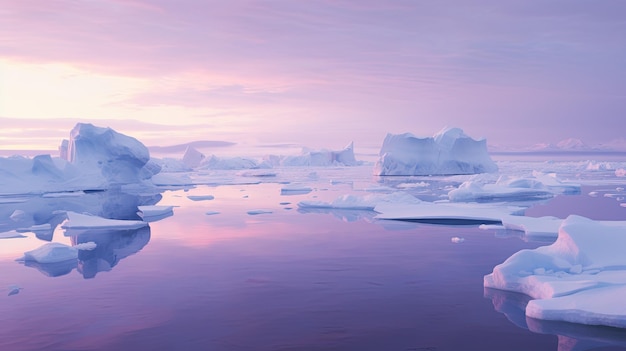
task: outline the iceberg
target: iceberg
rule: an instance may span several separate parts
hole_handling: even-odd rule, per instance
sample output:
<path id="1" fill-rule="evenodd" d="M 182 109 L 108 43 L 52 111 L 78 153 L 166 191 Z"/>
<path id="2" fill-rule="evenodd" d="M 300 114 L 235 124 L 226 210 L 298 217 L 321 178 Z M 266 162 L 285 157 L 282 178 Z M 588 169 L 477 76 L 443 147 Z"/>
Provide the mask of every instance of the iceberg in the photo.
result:
<path id="1" fill-rule="evenodd" d="M 61 196 L 69 195 L 71 191 L 88 190 L 100 190 L 127 184 L 134 184 L 144 182 L 160 171 L 160 167 L 155 162 L 151 161 L 146 147 L 136 139 L 117 132 L 109 128 L 97 127 L 91 124 L 79 123 L 70 131 L 70 139 L 65 141 L 59 149 L 61 157 L 53 158 L 49 155 L 39 155 L 32 158 L 17 156 L 5 158 L 0 158 L 0 193 L 9 194 L 28 194 L 57 193 Z M 81 196 L 77 193 L 72 195 Z"/>
<path id="2" fill-rule="evenodd" d="M 494 268 L 492 272 L 484 277 L 484 287 L 522 293 L 533 298 L 526 307 L 526 316 L 537 319 L 626 328 L 626 307 L 623 303 L 623 297 L 626 292 L 626 257 L 623 253 L 626 242 L 626 221 L 607 221 L 599 222 L 575 215 L 571 215 L 563 221 L 558 231 L 558 238 L 553 244 L 530 250 L 521 250 Z"/>
<path id="3" fill-rule="evenodd" d="M 270 156 L 265 160 L 276 166 L 292 167 L 297 166 L 327 167 L 330 166 L 355 166 L 359 164 L 354 155 L 354 143 L 352 142 L 341 150 L 335 150 L 337 151 L 323 149 L 321 150 L 312 150 L 304 149 L 301 155 L 293 156 L 286 156 L 280 157 L 274 156 Z"/>
<path id="4" fill-rule="evenodd" d="M 387 134 L 380 151 L 380 156 L 374 167 L 374 174 L 385 176 L 439 175 L 473 174 L 495 172 L 499 169 L 487 153 L 486 139 L 475 140 L 464 134 L 460 128 L 445 128 L 432 137 L 420 138 L 409 133 L 401 134 Z"/>
<path id="5" fill-rule="evenodd" d="M 81 174 L 99 178 L 107 184 L 124 184 L 135 183 L 148 178 L 160 171 L 160 167 L 154 163 L 151 163 L 148 148 L 135 138 L 117 132 L 110 128 L 97 127 L 91 124 L 79 123 L 71 130 L 67 154 L 67 161 L 75 167 L 79 169 Z"/>

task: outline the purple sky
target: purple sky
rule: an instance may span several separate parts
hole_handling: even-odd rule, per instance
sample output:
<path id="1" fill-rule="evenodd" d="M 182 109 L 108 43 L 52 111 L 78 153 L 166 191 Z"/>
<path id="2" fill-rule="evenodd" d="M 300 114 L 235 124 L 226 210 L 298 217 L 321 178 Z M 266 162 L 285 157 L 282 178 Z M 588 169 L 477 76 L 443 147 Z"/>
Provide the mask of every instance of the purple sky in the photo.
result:
<path id="1" fill-rule="evenodd" d="M 247 143 L 272 143 L 293 142 L 315 147 L 339 148 L 354 139 L 356 145 L 379 146 L 387 132 L 410 132 L 422 136 L 431 135 L 445 126 L 462 127 L 472 137 L 485 137 L 493 145 L 529 145 L 575 137 L 594 145 L 626 136 L 626 2 L 619 0 L 420 1 L 326 0 L 225 1 L 155 0 L 46 0 L 0 0 L 0 140 L 5 147 L 57 145 L 78 120 L 115 128 L 152 145 L 175 144 L 189 139 L 228 140 Z"/>

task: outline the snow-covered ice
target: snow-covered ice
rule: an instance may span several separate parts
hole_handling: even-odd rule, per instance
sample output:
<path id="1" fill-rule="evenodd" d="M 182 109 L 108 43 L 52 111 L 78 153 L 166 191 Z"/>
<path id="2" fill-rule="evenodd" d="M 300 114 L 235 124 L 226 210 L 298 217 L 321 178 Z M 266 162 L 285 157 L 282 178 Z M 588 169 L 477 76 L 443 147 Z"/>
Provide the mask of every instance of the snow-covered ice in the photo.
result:
<path id="1" fill-rule="evenodd" d="M 511 256 L 503 263 L 496 266 L 491 274 L 484 276 L 484 287 L 517 292 L 526 294 L 535 299 L 529 302 L 526 311 L 527 316 L 539 319 L 554 320 L 585 324 L 602 325 L 624 328 L 626 324 L 626 306 L 622 300 L 626 293 L 626 257 L 623 253 L 626 246 L 626 222 L 595 221 L 571 214 L 560 226 L 557 239 L 553 244 L 532 250 L 522 250 Z"/>
<path id="2" fill-rule="evenodd" d="M 0 232 L 0 239 L 22 238 L 23 238 L 27 237 L 26 236 L 16 230 L 10 230 L 12 231 Z"/>
<path id="3" fill-rule="evenodd" d="M 490 201 L 524 201 L 545 199 L 550 198 L 558 194 L 575 194 L 580 193 L 580 184 L 569 183 L 565 183 L 558 179 L 555 174 L 547 175 L 536 172 L 532 177 L 510 177 L 500 176 L 495 182 L 491 183 L 488 176 L 480 175 L 475 176 L 461 184 L 458 188 L 451 190 L 448 194 L 449 200 L 457 202 L 464 202 L 477 201 L 481 202 Z"/>
<path id="4" fill-rule="evenodd" d="M 116 229 L 118 230 L 135 229 L 143 227 L 147 225 L 147 223 L 143 221 L 109 219 L 96 216 L 76 213 L 68 210 L 67 215 L 68 220 L 60 226 L 64 229 L 71 229 L 75 230 L 84 229 Z"/>
<path id="5" fill-rule="evenodd" d="M 399 206 L 411 204 L 421 203 L 421 201 L 413 196 L 404 192 L 395 192 L 390 194 L 371 194 L 362 196 L 350 194 L 343 195 L 330 202 L 310 200 L 302 201 L 298 203 L 298 207 L 300 208 L 315 209 L 313 208 L 324 209 L 358 210 L 374 211 L 374 210 L 378 203 L 395 203 Z"/>
<path id="6" fill-rule="evenodd" d="M 34 250 L 25 252 L 23 257 L 17 260 L 20 261 L 34 261 L 38 263 L 53 263 L 76 259 L 77 259 L 79 250 L 93 250 L 97 246 L 93 243 L 86 243 L 81 245 L 71 246 L 56 242 L 47 243 Z"/>
<path id="7" fill-rule="evenodd" d="M 488 224 L 501 223 L 503 217 L 512 214 L 522 214 L 525 208 L 521 207 L 498 204 L 452 203 L 438 203 L 424 202 L 413 204 L 407 204 L 387 202 L 382 202 L 375 206 L 374 210 L 379 213 L 375 218 L 389 220 L 416 221 L 453 224 Z"/>
<path id="8" fill-rule="evenodd" d="M 395 135 L 387 134 L 379 153 L 380 157 L 375 166 L 374 175 L 436 175 L 473 174 L 489 172 L 495 172 L 499 169 L 489 156 L 485 139 L 475 140 L 465 134 L 458 128 L 445 128 L 432 137 L 420 138 L 408 133 Z"/>
<path id="9" fill-rule="evenodd" d="M 174 206 L 158 205 L 151 205 L 149 206 L 138 206 L 138 210 L 137 214 L 145 220 L 151 217 L 161 217 L 165 216 L 172 215 Z"/>

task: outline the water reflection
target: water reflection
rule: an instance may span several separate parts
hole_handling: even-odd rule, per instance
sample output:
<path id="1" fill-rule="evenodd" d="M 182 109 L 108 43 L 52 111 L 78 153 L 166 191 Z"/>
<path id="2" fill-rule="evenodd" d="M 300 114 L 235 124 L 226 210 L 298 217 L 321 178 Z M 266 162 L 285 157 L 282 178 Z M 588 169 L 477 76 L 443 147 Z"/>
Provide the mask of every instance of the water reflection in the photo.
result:
<path id="1" fill-rule="evenodd" d="M 582 351 L 614 346 L 626 347 L 626 333 L 624 329 L 610 327 L 586 325 L 555 321 L 546 321 L 526 317 L 525 312 L 526 306 L 531 299 L 528 295 L 504 291 L 495 289 L 485 288 L 484 293 L 485 298 L 491 299 L 495 310 L 505 315 L 508 320 L 518 327 L 529 330 L 536 333 L 555 335 L 558 337 L 558 351 Z"/>
<path id="2" fill-rule="evenodd" d="M 78 254 L 78 271 L 85 279 L 94 278 L 98 272 L 109 271 L 123 259 L 138 252 L 146 246 L 150 240 L 150 227 L 146 226 L 135 230 L 112 230 L 104 231 L 102 230 L 82 232 L 80 235 L 72 236 L 71 240 L 73 245 L 90 242 L 95 242 L 97 245 L 94 250 L 81 250 Z"/>
<path id="3" fill-rule="evenodd" d="M 104 191 L 72 194 L 65 196 L 36 196 L 24 198 L 18 202 L 8 202 L 0 203 L 0 231 L 15 230 L 19 232 L 31 232 L 39 240 L 50 242 L 64 240 L 60 238 L 54 238 L 56 229 L 67 218 L 64 211 L 72 211 L 80 213 L 90 213 L 104 218 L 124 220 L 141 220 L 137 213 L 139 206 L 154 205 L 161 200 L 162 196 L 159 192 L 145 193 L 135 193 L 115 189 Z M 40 263 L 32 261 L 22 262 L 26 266 L 36 269 L 46 276 L 55 277 L 66 275 L 76 269 L 86 279 L 95 277 L 98 272 L 109 271 L 123 259 L 138 252 L 147 245 L 150 239 L 150 228 L 148 226 L 135 230 L 84 230 L 76 231 L 69 229 L 65 231 L 65 236 L 69 237 L 72 245 L 90 242 L 96 243 L 97 247 L 92 251 L 82 250 L 78 251 L 78 259 L 70 259 L 62 262 L 48 263 Z M 162 216 L 158 218 L 151 218 L 151 222 L 162 219 L 168 216 Z M 11 216 L 17 210 L 20 216 Z"/>

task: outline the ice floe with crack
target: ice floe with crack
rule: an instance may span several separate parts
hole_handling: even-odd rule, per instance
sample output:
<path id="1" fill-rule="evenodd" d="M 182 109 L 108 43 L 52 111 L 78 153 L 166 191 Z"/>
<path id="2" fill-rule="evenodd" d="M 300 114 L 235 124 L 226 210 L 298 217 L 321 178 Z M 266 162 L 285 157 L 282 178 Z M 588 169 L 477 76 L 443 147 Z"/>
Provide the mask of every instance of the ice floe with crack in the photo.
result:
<path id="1" fill-rule="evenodd" d="M 623 302 L 623 296 L 626 296 L 626 256 L 623 251 L 626 246 L 626 221 L 595 221 L 571 214 L 560 226 L 557 239 L 553 244 L 530 250 L 521 250 L 494 268 L 492 273 L 484 277 L 484 287 L 523 293 L 535 299 L 530 301 L 526 307 L 526 316 L 539 319 L 626 328 L 626 306 Z"/>

